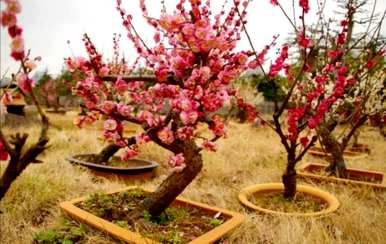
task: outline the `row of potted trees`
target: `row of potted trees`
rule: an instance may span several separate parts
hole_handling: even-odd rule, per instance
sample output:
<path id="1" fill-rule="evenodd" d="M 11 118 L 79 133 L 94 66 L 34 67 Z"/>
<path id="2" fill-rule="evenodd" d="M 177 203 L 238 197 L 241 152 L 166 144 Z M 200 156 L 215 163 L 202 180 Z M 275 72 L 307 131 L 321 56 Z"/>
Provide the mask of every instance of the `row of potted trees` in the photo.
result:
<path id="1" fill-rule="evenodd" d="M 269 66 L 269 71 L 264 69 L 267 54 L 276 42 L 269 44 L 260 52 L 255 49 L 246 27 L 246 19 L 249 2 L 234 0 L 228 11 L 223 10 L 215 16 L 211 11 L 210 1 L 180 1 L 171 15 L 164 10 L 158 19 L 149 16 L 144 0 L 139 2 L 145 20 L 154 30 L 154 45 L 150 47 L 141 37 L 133 24 L 132 15 L 126 12 L 121 1 L 117 0 L 117 9 L 138 56 L 133 65 L 143 62 L 150 71 L 150 75 L 133 75 L 130 69 L 119 70 L 119 62 L 115 62 L 115 66 L 108 65 L 86 34 L 83 39 L 89 58 L 77 57 L 67 58 L 66 63 L 70 70 L 82 73 L 83 79 L 79 80 L 74 88 L 76 95 L 82 98 L 86 113 L 75 120 L 77 126 L 105 117 L 103 136 L 112 143 L 90 159 L 95 163 L 107 162 L 119 149 L 123 149 L 122 160 L 129 160 L 138 155 L 141 145 L 151 141 L 172 153 L 169 162 L 174 171 L 153 191 L 127 189 L 109 194 L 136 202 L 125 216 L 126 224 L 135 229 L 137 223 L 149 218 L 159 222 L 171 206 L 193 206 L 203 208 L 217 219 L 222 213 L 221 225 L 198 238 L 192 239 L 192 243 L 212 242 L 220 237 L 210 235 L 217 232 L 223 234 L 242 222 L 242 215 L 225 210 L 211 207 L 178 197 L 200 172 L 203 165 L 202 150 L 217 151 L 216 141 L 226 135 L 226 124 L 218 112 L 221 108 L 235 104 L 252 120 L 257 117 L 277 133 L 286 152 L 286 167 L 281 184 L 268 185 L 268 187 L 254 186 L 244 189 L 239 196 L 240 201 L 251 208 L 262 209 L 251 202 L 251 197 L 257 192 L 281 194 L 286 201 L 294 202 L 298 191 L 326 200 L 328 207 L 310 215 L 318 215 L 338 208 L 339 202 L 328 193 L 297 185 L 296 165 L 319 138 L 321 143 L 333 156 L 328 170 L 340 177 L 349 177 L 343 160 L 342 153 L 355 132 L 374 112 L 367 103 L 373 99 L 373 89 L 384 75 L 382 71 L 384 60 L 384 45 L 378 43 L 380 23 L 371 18 L 368 30 L 357 42 L 352 36 L 354 16 L 358 9 L 354 1 L 348 0 L 344 19 L 339 22 L 337 34 L 325 28 L 330 25 L 320 11 L 318 21 L 319 33 L 306 24 L 306 17 L 310 10 L 308 0 L 299 1 L 300 25 L 288 18 L 296 33 L 295 54 L 291 52 L 290 44 L 284 44 L 280 49 L 279 55 Z M 231 83 L 246 70 L 257 68 L 262 71 L 267 82 L 273 89 L 274 93 L 279 90 L 282 79 L 279 75 L 284 73 L 288 83 L 281 100 L 273 98 L 274 106 L 272 121 L 267 120 L 239 97 Z M 98 228 L 105 227 L 109 233 L 125 241 L 144 242 L 149 240 L 100 218 L 104 214 L 86 212 L 88 199 L 81 198 L 61 203 L 61 207 L 71 215 Z M 330 133 L 337 127 L 342 110 L 353 126 L 340 143 Z M 25 64 L 28 59 L 22 51 L 11 55 L 22 64 L 25 79 L 18 84 L 35 100 L 28 75 L 29 71 Z M 1 132 L 2 159 L 11 156 L 9 165 L 26 160 L 14 153 L 18 146 L 12 147 Z M 33 154 L 33 162 L 48 141 L 47 134 L 48 120 L 36 102 L 42 121 L 41 150 Z M 142 133 L 132 136 L 123 133 L 126 121 L 143 127 Z M 246 35 L 251 45 L 251 51 L 236 51 L 237 44 L 242 34 Z M 16 0 L 9 0 L 5 14 L 15 15 L 20 7 Z M 206 126 L 211 133 L 205 136 L 198 133 L 198 129 Z M 12 39 L 17 37 L 10 28 L 19 28 L 14 22 L 8 25 Z M 275 0 L 270 2 L 288 16 L 279 2 Z M 353 98 L 353 112 L 347 109 L 346 102 Z M 100 203 L 99 195 L 90 205 Z M 361 43 L 360 48 L 353 51 Z"/>

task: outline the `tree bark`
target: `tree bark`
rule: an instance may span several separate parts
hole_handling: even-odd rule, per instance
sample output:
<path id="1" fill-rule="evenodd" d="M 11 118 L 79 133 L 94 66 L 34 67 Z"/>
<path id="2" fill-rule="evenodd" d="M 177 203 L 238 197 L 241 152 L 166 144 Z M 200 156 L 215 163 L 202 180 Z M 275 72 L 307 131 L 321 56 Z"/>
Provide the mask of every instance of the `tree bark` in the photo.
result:
<path id="1" fill-rule="evenodd" d="M 108 162 L 108 160 L 122 147 L 120 147 L 115 144 L 110 144 L 103 148 L 97 156 L 96 158 L 96 162 L 94 163 L 99 163 Z"/>
<path id="2" fill-rule="evenodd" d="M 344 158 L 343 157 L 344 148 L 340 144 L 331 133 L 331 131 L 324 125 L 319 125 L 317 129 L 318 134 L 321 138 L 321 143 L 327 152 L 331 154 L 331 157 L 329 158 L 330 164 L 327 168 L 327 171 L 329 171 L 339 177 L 345 178 L 347 175 L 347 170 Z"/>
<path id="3" fill-rule="evenodd" d="M 282 181 L 284 185 L 284 197 L 290 200 L 292 200 L 294 197 L 296 193 L 296 183 L 297 185 L 296 178 L 296 172 L 295 167 L 296 163 L 295 154 L 295 150 L 291 149 L 288 153 L 287 160 L 287 167 L 285 172 L 282 177 Z"/>
<path id="4" fill-rule="evenodd" d="M 144 200 L 143 205 L 133 212 L 130 217 L 131 221 L 135 221 L 143 212 L 145 210 L 149 212 L 151 216 L 158 216 L 175 200 L 177 196 L 181 194 L 187 186 L 191 183 L 201 170 L 203 165 L 202 157 L 197 146 L 194 141 L 187 141 L 189 142 L 184 142 L 180 145 L 185 158 L 185 162 L 186 166 L 181 172 L 175 171 L 168 176 L 149 197 Z"/>
<path id="5" fill-rule="evenodd" d="M 23 172 L 30 163 L 36 163 L 41 162 L 35 158 L 44 151 L 46 147 L 45 147 L 49 140 L 45 138 L 41 138 L 36 144 L 31 147 L 22 155 L 21 151 L 27 139 L 27 135 L 20 136 L 17 134 L 14 141 L 15 147 L 15 153 L 10 155 L 10 160 L 6 169 L 0 179 L 0 200 L 2 199 L 15 179 Z"/>
<path id="6" fill-rule="evenodd" d="M 9 163 L 7 167 L 0 180 L 0 200 L 2 199 L 14 180 L 22 173 L 24 169 L 28 166 L 29 162 L 21 162 L 16 158 L 11 158 Z"/>

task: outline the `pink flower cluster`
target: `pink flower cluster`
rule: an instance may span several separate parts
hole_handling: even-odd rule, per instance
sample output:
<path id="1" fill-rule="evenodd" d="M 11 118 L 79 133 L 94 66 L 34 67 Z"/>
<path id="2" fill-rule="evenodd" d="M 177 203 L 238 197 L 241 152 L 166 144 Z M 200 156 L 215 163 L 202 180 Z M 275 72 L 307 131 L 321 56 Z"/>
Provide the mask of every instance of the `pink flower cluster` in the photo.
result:
<path id="1" fill-rule="evenodd" d="M 243 98 L 239 97 L 237 99 L 237 106 L 240 110 L 245 112 L 247 115 L 247 121 L 251 121 L 250 122 L 254 121 L 257 115 L 257 109 L 252 105 L 245 102 Z"/>
<path id="2" fill-rule="evenodd" d="M 17 23 L 17 19 L 16 15 L 21 12 L 21 6 L 18 0 L 3 0 L 6 5 L 6 9 L 2 11 L 0 16 L 1 24 L 4 28 L 8 28 L 8 33 L 12 39 L 10 47 L 11 47 L 11 56 L 17 61 L 22 60 L 25 56 L 24 44 L 24 40 L 22 37 L 22 29 Z"/>
<path id="3" fill-rule="evenodd" d="M 270 68 L 269 75 L 271 78 L 277 76 L 279 72 L 283 69 L 284 69 L 288 70 L 289 66 L 290 65 L 285 64 L 285 62 L 288 57 L 288 45 L 284 45 L 281 50 L 281 52 L 279 56 L 275 61 L 275 63 L 271 64 Z"/>
<path id="4" fill-rule="evenodd" d="M 33 60 L 29 60 L 26 56 L 25 51 L 24 40 L 22 36 L 22 28 L 18 25 L 17 20 L 17 16 L 15 16 L 21 12 L 21 6 L 18 0 L 1 0 L 1 2 L 5 1 L 6 7 L 0 14 L 1 26 L 8 29 L 8 33 L 12 40 L 10 45 L 11 51 L 11 57 L 17 61 L 21 61 L 24 67 L 23 72 L 17 74 L 15 78 L 17 82 L 19 88 L 25 93 L 30 93 L 34 84 L 34 81 L 28 77 L 28 73 L 33 70 L 36 66 L 35 61 L 40 58 Z"/>
<path id="5" fill-rule="evenodd" d="M 299 6 L 303 9 L 304 13 L 308 13 L 309 9 L 310 11 L 309 0 L 299 0 Z"/>
<path id="6" fill-rule="evenodd" d="M 157 140 L 164 145 L 174 146 L 181 142 L 194 139 L 199 123 L 207 123 L 215 138 L 226 135 L 226 129 L 222 118 L 215 113 L 224 106 L 230 104 L 231 98 L 235 96 L 235 91 L 231 85 L 232 81 L 240 75 L 247 67 L 250 53 L 235 51 L 236 44 L 240 37 L 241 28 L 241 20 L 237 18 L 236 6 L 231 8 L 228 14 L 223 11 L 212 19 L 209 2 L 191 1 L 185 4 L 183 0 L 178 3 L 173 14 L 162 13 L 159 19 L 148 18 L 145 1 L 140 1 L 140 6 L 148 23 L 155 31 L 155 44 L 150 49 L 137 34 L 132 25 L 132 16 L 126 13 L 119 0 L 117 0 L 117 8 L 122 18 L 124 27 L 128 30 L 128 38 L 133 44 L 140 58 L 145 62 L 148 69 L 155 73 L 156 82 L 146 83 L 139 81 L 126 82 L 120 75 L 115 82 L 104 82 L 102 69 L 107 66 L 87 35 L 84 39 L 89 58 L 69 58 L 66 62 L 69 69 L 74 70 L 81 70 L 87 77 L 79 81 L 76 87 L 76 94 L 82 97 L 89 113 L 77 121 L 78 125 L 86 121 L 93 121 L 97 118 L 96 114 L 102 114 L 108 117 L 105 123 L 104 132 L 105 137 L 124 147 L 124 138 L 121 127 L 125 121 L 141 124 L 145 131 L 146 140 L 136 139 L 136 143 L 149 141 L 148 131 L 156 131 Z M 170 165 L 182 170 L 185 162 L 184 155 L 175 151 L 176 155 L 170 158 Z M 127 147 L 123 157 L 127 159 L 138 154 L 138 145 Z M 216 144 L 209 138 L 204 138 L 202 148 L 212 151 L 216 150 Z M 242 16 L 246 15 L 247 0 L 243 5 Z M 109 69 L 108 74 L 121 75 L 112 69 Z M 239 0 L 237 6 L 241 6 Z"/>

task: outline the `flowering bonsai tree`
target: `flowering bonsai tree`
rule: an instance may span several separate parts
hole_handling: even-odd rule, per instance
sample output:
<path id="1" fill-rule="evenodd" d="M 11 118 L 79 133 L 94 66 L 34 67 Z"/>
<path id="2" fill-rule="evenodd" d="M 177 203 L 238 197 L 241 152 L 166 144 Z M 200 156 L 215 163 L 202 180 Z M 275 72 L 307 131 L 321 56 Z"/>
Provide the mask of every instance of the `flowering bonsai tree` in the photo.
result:
<path id="1" fill-rule="evenodd" d="M 310 11 L 309 0 L 299 0 L 300 17 L 290 17 L 278 0 L 271 0 L 270 3 L 282 11 L 292 26 L 296 35 L 295 48 L 289 48 L 290 43 L 284 44 L 280 49 L 280 55 L 271 63 L 268 73 L 264 69 L 264 56 L 272 46 L 268 45 L 260 52 L 256 51 L 245 27 L 244 29 L 256 58 L 247 65 L 253 69 L 260 67 L 272 91 L 280 92 L 285 91 L 284 96 L 272 96 L 274 104 L 273 123 L 265 122 L 278 134 L 287 154 L 287 166 L 282 178 L 284 186 L 284 197 L 291 200 L 296 194 L 296 173 L 295 166 L 303 157 L 308 150 L 316 141 L 315 129 L 322 123 L 326 115 L 330 113 L 339 100 L 345 96 L 356 82 L 356 78 L 342 61 L 347 43 L 348 20 L 344 18 L 339 27 L 337 32 L 325 39 L 332 40 L 333 44 L 324 50 L 324 55 L 319 55 L 322 38 L 318 37 L 306 23 L 305 17 Z M 323 6 L 318 5 L 318 17 L 317 26 L 323 23 Z M 280 74 L 284 74 L 289 84 L 289 89 L 280 86 Z M 293 13 L 299 10 L 294 6 Z M 300 18 L 300 24 L 296 20 Z"/>
<path id="2" fill-rule="evenodd" d="M 1 23 L 2 27 L 7 28 L 9 35 L 12 39 L 11 44 L 11 55 L 14 60 L 20 63 L 20 72 L 14 75 L 14 79 L 17 83 L 18 88 L 22 91 L 24 95 L 30 97 L 41 118 L 41 124 L 40 135 L 36 142 L 28 146 L 26 144 L 28 134 L 23 134 L 17 133 L 8 137 L 7 138 L 0 127 L 0 160 L 9 160 L 8 164 L 0 179 L 0 199 L 2 199 L 14 180 L 17 178 L 30 163 L 36 163 L 40 162 L 37 158 L 45 149 L 48 142 L 48 134 L 49 122 L 38 102 L 32 88 L 34 82 L 29 76 L 30 72 L 36 67 L 35 61 L 29 58 L 29 52 L 25 52 L 24 41 L 22 35 L 22 29 L 18 24 L 16 15 L 21 12 L 21 6 L 18 0 L 4 0 L 5 5 L 5 9 L 1 11 Z M 10 102 L 11 95 L 5 92 L 1 94 L 1 99 L 3 103 Z"/>
<path id="3" fill-rule="evenodd" d="M 363 23 L 367 25 L 366 31 L 357 37 L 353 36 L 356 17 L 363 6 L 366 6 L 364 2 L 350 0 L 344 2 L 346 20 L 342 21 L 341 24 L 346 30 L 346 35 L 343 46 L 337 50 L 336 54 L 328 52 L 332 45 L 326 39 L 324 46 L 319 46 L 319 55 L 323 55 L 326 53 L 330 55 L 338 55 L 339 60 L 342 64 L 342 72 L 346 72 L 356 82 L 345 92 L 345 96 L 337 101 L 333 108 L 329 111 L 316 128 L 322 147 L 331 155 L 330 164 L 327 170 L 340 177 L 346 177 L 346 165 L 343 157 L 343 153 L 353 138 L 356 144 L 359 130 L 370 117 L 379 114 L 383 114 L 385 110 L 385 91 L 384 82 L 386 78 L 385 71 L 385 43 L 381 41 L 380 31 L 386 12 L 381 16 L 380 20 L 376 20 L 374 11 L 366 19 Z M 346 128 L 341 132 L 335 132 L 339 124 L 344 124 Z M 328 33 L 326 29 L 327 24 L 324 24 L 321 32 Z"/>
<path id="4" fill-rule="evenodd" d="M 132 16 L 126 12 L 118 0 L 117 7 L 128 33 L 128 37 L 135 47 L 139 57 L 155 76 L 111 76 L 109 67 L 86 35 L 84 39 L 89 58 L 68 58 L 67 63 L 70 68 L 83 70 L 87 76 L 84 80 L 79 81 L 76 87 L 76 94 L 82 97 L 88 111 L 85 116 L 81 116 L 75 121 L 78 126 L 87 121 L 93 121 L 103 114 L 108 117 L 104 124 L 104 137 L 125 150 L 122 159 L 128 159 L 138 154 L 141 144 L 151 141 L 174 154 L 168 159 L 173 171 L 143 203 L 132 213 L 132 221 L 146 210 L 153 216 L 159 216 L 171 202 L 188 186 L 201 170 L 203 163 L 201 153 L 202 149 L 216 151 L 215 141 L 227 134 L 222 118 L 215 112 L 228 103 L 235 93 L 230 86 L 231 82 L 245 70 L 248 57 L 248 53 L 235 51 L 236 43 L 240 39 L 241 21 L 235 14 L 236 8 L 232 7 L 228 12 L 223 11 L 213 16 L 210 10 L 210 1 L 203 3 L 199 1 L 180 1 L 171 15 L 163 10 L 159 19 L 149 17 L 144 1 L 139 1 L 145 19 L 154 30 L 154 46 L 150 47 L 141 39 L 132 22 Z M 141 125 L 143 129 L 142 133 L 130 138 L 123 136 L 123 125 L 125 121 Z M 211 132 L 211 136 L 206 137 L 197 133 L 197 127 L 207 126 Z M 244 8 L 243 17 L 247 13 Z"/>

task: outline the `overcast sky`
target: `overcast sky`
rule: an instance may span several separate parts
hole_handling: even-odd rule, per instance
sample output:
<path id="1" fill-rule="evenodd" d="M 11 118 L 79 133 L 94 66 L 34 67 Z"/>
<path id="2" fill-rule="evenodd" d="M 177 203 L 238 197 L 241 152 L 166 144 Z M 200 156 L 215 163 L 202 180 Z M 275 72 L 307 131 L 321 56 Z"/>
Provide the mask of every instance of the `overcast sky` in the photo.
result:
<path id="1" fill-rule="evenodd" d="M 121 45 L 126 57 L 130 60 L 134 59 L 133 53 L 126 36 L 126 31 L 122 26 L 120 17 L 115 8 L 115 0 L 20 0 L 23 8 L 19 20 L 24 30 L 25 45 L 32 50 L 32 56 L 39 56 L 43 58 L 39 65 L 40 70 L 47 68 L 52 75 L 60 72 L 65 57 L 85 54 L 83 44 L 81 40 L 83 32 L 87 32 L 99 50 L 109 57 L 112 52 L 112 39 L 113 33 L 122 33 Z M 280 34 L 282 41 L 292 29 L 289 23 L 279 9 L 269 4 L 269 0 L 253 0 L 249 8 L 248 19 L 248 29 L 256 48 L 261 49 L 272 40 L 273 35 Z M 151 30 L 141 22 L 141 12 L 138 7 L 138 0 L 123 0 L 126 10 L 134 15 L 134 22 L 143 39 L 150 44 L 153 36 Z M 17 68 L 16 64 L 9 56 L 9 46 L 10 40 L 5 30 L 1 28 L 1 75 L 7 70 L 14 72 Z M 158 18 L 160 10 L 160 0 L 147 0 L 150 15 Z M 333 16 L 333 9 L 336 9 L 335 0 L 327 0 L 326 12 L 328 16 Z M 309 21 L 315 21 L 316 0 L 310 0 L 313 13 L 309 15 Z M 212 0 L 212 4 L 215 13 L 221 7 L 223 0 Z M 377 11 L 383 11 L 386 7 L 386 0 L 378 0 Z M 285 8 L 292 14 L 291 0 L 281 0 Z M 245 36 L 238 47 L 242 49 L 250 49 Z M 167 8 L 171 10 L 177 1 L 173 0 L 165 0 Z M 386 29 L 385 24 L 382 29 L 382 33 L 386 36 Z M 232 1 L 232 0 L 228 0 L 228 7 Z M 70 47 L 66 42 L 70 40 Z M 296 5 L 299 0 L 295 0 Z"/>

